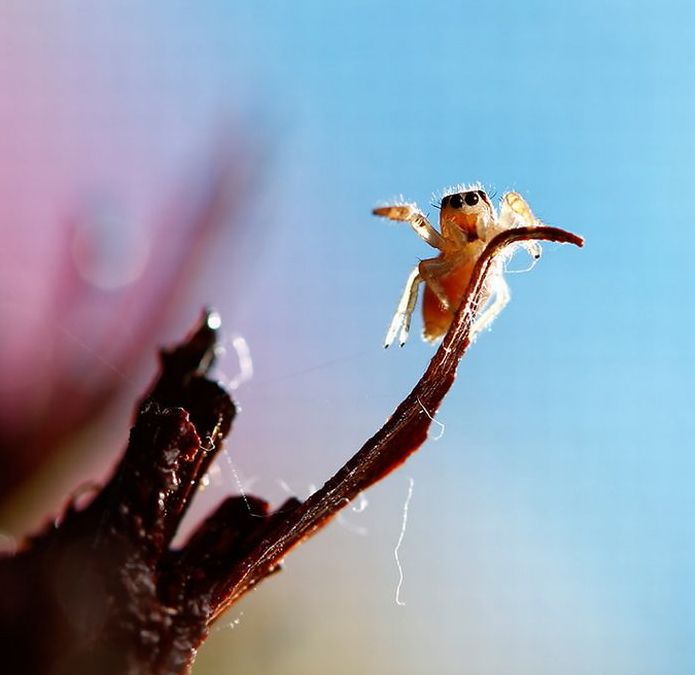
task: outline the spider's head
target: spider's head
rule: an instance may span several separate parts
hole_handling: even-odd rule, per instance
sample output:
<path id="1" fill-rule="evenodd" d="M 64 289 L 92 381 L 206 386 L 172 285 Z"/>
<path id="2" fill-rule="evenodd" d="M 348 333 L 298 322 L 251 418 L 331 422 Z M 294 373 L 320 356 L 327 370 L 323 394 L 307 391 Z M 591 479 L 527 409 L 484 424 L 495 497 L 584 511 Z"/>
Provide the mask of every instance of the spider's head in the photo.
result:
<path id="1" fill-rule="evenodd" d="M 476 241 L 482 235 L 478 227 L 484 227 L 494 216 L 494 210 L 489 198 L 485 191 L 481 189 L 469 189 L 464 191 L 451 193 L 444 196 L 441 201 L 440 222 L 443 228 L 455 226 L 464 232 L 469 241 Z"/>

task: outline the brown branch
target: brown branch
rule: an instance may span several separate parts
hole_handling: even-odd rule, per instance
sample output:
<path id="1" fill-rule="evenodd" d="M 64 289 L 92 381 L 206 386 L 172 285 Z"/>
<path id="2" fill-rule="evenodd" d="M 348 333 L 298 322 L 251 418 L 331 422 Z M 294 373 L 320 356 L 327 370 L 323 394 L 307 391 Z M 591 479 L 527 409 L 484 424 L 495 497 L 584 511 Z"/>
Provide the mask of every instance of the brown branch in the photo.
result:
<path id="1" fill-rule="evenodd" d="M 544 226 L 535 228 L 519 228 L 500 233 L 488 245 L 474 268 L 468 292 L 445 337 L 422 377 L 384 425 L 336 474 L 302 504 L 286 513 L 249 554 L 230 574 L 216 594 L 217 607 L 211 617 L 212 621 L 273 570 L 291 549 L 315 533 L 330 521 L 334 515 L 359 494 L 398 467 L 425 441 L 434 415 L 455 380 L 458 363 L 470 344 L 470 331 L 486 277 L 495 258 L 505 247 L 520 241 L 537 239 L 583 246 L 583 238 L 560 229 Z"/>
<path id="2" fill-rule="evenodd" d="M 582 245 L 582 238 L 551 227 L 513 229 L 499 235 L 489 244 L 473 271 L 471 286 L 443 342 L 417 385 L 384 425 L 321 489 L 303 503 L 291 498 L 273 513 L 266 502 L 254 496 L 229 497 L 203 521 L 180 551 L 172 549 L 171 542 L 199 484 L 231 426 L 236 411 L 228 393 L 207 376 L 213 362 L 218 322 L 207 312 L 195 331 L 179 348 L 161 353 L 161 374 L 139 406 L 127 449 L 112 478 L 87 506 L 79 510 L 70 502 L 61 520 L 52 522 L 41 534 L 26 540 L 18 554 L 0 558 L 0 639 L 4 667 L 13 673 L 90 673 L 97 672 L 164 675 L 189 672 L 197 649 L 205 638 L 210 624 L 253 586 L 277 570 L 288 551 L 320 529 L 353 498 L 402 464 L 425 440 L 433 417 L 455 378 L 457 365 L 469 344 L 471 326 L 487 273 L 501 249 L 520 240 L 539 239 Z"/>
<path id="3" fill-rule="evenodd" d="M 212 566 L 210 551 L 225 553 L 230 543 L 238 543 L 263 524 L 272 521 L 264 501 L 251 499 L 259 514 L 252 522 L 233 499 L 227 501 L 225 532 L 212 528 L 209 518 L 199 527 L 188 551 L 171 551 L 171 542 L 199 484 L 230 426 L 236 410 L 227 392 L 207 377 L 217 342 L 217 323 L 207 311 L 195 331 L 179 348 L 161 352 L 161 374 L 139 406 L 125 454 L 108 483 L 87 506 L 79 511 L 71 500 L 60 520 L 52 522 L 42 533 L 26 540 L 17 555 L 0 558 L 0 645 L 3 666 L 11 673 L 127 673 L 131 675 L 183 673 L 190 669 L 197 647 L 206 635 L 211 605 L 205 571 Z"/>

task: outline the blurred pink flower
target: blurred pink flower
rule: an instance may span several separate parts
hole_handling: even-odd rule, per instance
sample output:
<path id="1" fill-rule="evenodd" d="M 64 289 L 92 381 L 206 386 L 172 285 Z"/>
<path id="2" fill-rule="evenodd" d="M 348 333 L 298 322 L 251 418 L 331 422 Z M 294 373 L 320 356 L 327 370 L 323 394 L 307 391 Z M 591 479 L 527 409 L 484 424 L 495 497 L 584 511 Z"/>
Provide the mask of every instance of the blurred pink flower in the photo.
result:
<path id="1" fill-rule="evenodd" d="M 175 306 L 181 290 L 200 261 L 210 234 L 230 221 L 240 200 L 250 155 L 238 144 L 232 152 L 227 145 L 185 189 L 177 193 L 163 215 L 147 220 L 135 220 L 113 199 L 85 197 L 84 205 L 51 223 L 13 220 L 11 198 L 0 205 L 1 239 L 0 258 L 0 494 L 7 496 L 64 440 L 93 418 L 127 381 L 127 374 L 145 349 L 153 349 L 153 332 Z"/>

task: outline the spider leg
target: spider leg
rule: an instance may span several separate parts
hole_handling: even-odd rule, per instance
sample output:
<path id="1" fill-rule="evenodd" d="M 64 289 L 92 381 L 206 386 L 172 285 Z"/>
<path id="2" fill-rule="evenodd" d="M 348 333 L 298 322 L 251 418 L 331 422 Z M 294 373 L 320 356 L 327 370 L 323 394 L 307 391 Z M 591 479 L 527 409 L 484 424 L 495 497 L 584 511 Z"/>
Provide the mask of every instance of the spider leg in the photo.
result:
<path id="1" fill-rule="evenodd" d="M 426 242 L 433 247 L 441 250 L 444 246 L 444 240 L 440 233 L 432 226 L 426 216 L 419 210 L 415 204 L 400 204 L 375 208 L 372 212 L 375 215 L 388 218 L 392 220 L 406 222 L 410 223 L 415 232 Z"/>
<path id="2" fill-rule="evenodd" d="M 500 230 L 506 230 L 515 227 L 531 227 L 543 224 L 536 218 L 528 204 L 521 195 L 515 192 L 508 192 L 503 195 L 501 202 L 499 221 Z M 536 261 L 541 257 L 541 246 L 535 241 L 526 241 L 521 244 Z"/>
<path id="3" fill-rule="evenodd" d="M 450 259 L 446 258 L 433 258 L 420 261 L 418 267 L 420 275 L 424 281 L 436 296 L 445 310 L 449 310 L 451 306 L 450 300 L 440 282 L 439 278 L 452 270 L 452 263 Z"/>
<path id="4" fill-rule="evenodd" d="M 494 320 L 510 300 L 510 291 L 501 269 L 496 271 L 492 271 L 489 278 L 488 285 L 488 300 L 483 306 L 472 327 L 471 334 L 474 338 L 479 333 L 489 328 Z"/>
<path id="5" fill-rule="evenodd" d="M 409 276 L 402 295 L 386 335 L 384 347 L 387 348 L 391 345 L 400 329 L 399 341 L 401 346 L 406 342 L 408 336 L 412 314 L 417 300 L 418 289 L 422 279 L 419 273 L 418 267 L 415 267 Z"/>

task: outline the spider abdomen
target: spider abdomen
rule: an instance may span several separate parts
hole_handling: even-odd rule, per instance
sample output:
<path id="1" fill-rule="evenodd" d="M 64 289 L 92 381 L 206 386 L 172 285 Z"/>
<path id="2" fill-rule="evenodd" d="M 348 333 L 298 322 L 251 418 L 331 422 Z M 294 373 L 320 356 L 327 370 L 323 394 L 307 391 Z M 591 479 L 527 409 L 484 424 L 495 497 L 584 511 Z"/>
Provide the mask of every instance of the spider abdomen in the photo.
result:
<path id="1" fill-rule="evenodd" d="M 467 290 L 476 260 L 472 258 L 454 267 L 450 273 L 442 276 L 439 280 L 449 302 L 449 309 L 445 309 L 433 291 L 425 284 L 422 308 L 423 318 L 423 337 L 426 341 L 431 342 L 441 338 L 449 328 L 455 312 L 458 308 Z"/>

